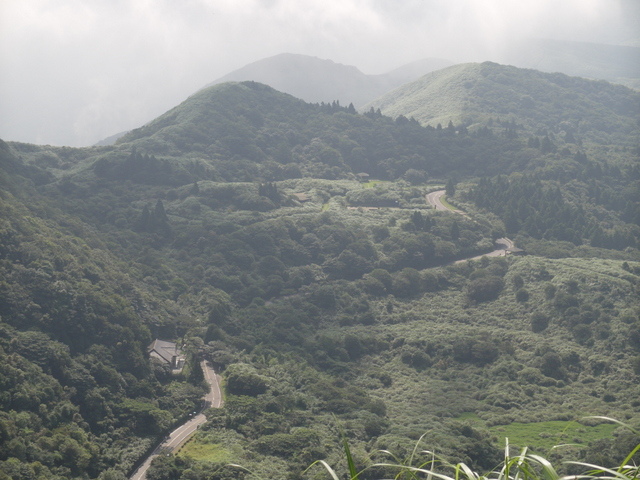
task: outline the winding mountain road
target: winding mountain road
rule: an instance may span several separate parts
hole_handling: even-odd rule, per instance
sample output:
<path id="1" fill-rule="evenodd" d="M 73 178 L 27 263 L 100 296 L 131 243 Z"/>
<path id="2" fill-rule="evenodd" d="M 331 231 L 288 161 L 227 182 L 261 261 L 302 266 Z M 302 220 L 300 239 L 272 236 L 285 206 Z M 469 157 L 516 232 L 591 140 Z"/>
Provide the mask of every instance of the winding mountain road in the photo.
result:
<path id="1" fill-rule="evenodd" d="M 208 408 L 219 408 L 223 405 L 222 395 L 220 387 L 219 377 L 211 366 L 205 360 L 201 364 L 206 382 L 210 385 L 208 393 L 203 398 L 204 405 L 199 412 L 193 412 L 191 418 L 170 433 L 135 472 L 130 478 L 130 480 L 145 480 L 147 471 L 149 468 L 153 459 L 160 455 L 177 451 L 197 430 L 199 426 L 205 423 L 207 419 L 203 412 Z"/>
<path id="2" fill-rule="evenodd" d="M 205 360 L 201 363 L 205 378 L 210 387 L 209 391 L 203 399 L 204 404 L 200 412 L 194 412 L 191 418 L 173 431 L 152 453 L 130 478 L 130 480 L 146 480 L 146 473 L 153 459 L 160 455 L 177 451 L 197 430 L 199 426 L 206 422 L 206 417 L 203 412 L 207 408 L 220 408 L 222 404 L 222 396 L 219 381 L 219 377 L 214 370 Z M 505 237 L 496 240 L 494 251 L 485 254 L 456 261 L 458 263 L 482 258 L 484 256 L 505 256 L 508 249 L 514 248 L 513 241 Z M 442 197 L 446 194 L 444 189 L 429 193 L 426 197 L 427 202 L 435 209 L 439 211 L 448 211 L 464 215 L 462 211 L 445 206 L 442 202 Z"/>
<path id="3" fill-rule="evenodd" d="M 508 238 L 504 237 L 495 241 L 495 249 L 489 253 L 459 260 L 453 263 L 458 263 L 465 262 L 469 260 L 476 260 L 485 256 L 489 257 L 506 256 L 508 250 L 514 248 L 515 246 L 514 242 Z M 442 203 L 442 198 L 446 192 L 445 190 L 437 190 L 426 195 L 426 199 L 429 205 L 431 205 L 436 211 L 448 211 L 464 215 L 465 214 L 461 210 L 449 208 Z"/>
<path id="4" fill-rule="evenodd" d="M 496 240 L 493 251 L 484 254 L 455 261 L 454 263 L 461 263 L 465 262 L 469 260 L 478 260 L 483 257 L 489 257 L 506 256 L 508 250 L 514 247 L 514 242 L 505 237 Z"/>
<path id="5" fill-rule="evenodd" d="M 426 199 L 429 205 L 433 207 L 436 211 L 452 211 L 442 203 L 442 198 L 446 192 L 445 190 L 439 190 L 430 193 L 426 195 Z"/>

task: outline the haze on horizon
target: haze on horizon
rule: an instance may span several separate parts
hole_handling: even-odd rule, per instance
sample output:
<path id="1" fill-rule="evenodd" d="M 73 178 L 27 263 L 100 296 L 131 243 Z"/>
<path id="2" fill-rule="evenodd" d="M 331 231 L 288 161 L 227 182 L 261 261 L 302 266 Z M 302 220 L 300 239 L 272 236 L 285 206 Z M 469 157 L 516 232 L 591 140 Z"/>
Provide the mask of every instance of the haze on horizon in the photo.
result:
<path id="1" fill-rule="evenodd" d="M 365 73 L 381 73 L 422 58 L 444 58 L 457 62 L 499 60 L 506 47 L 526 38 L 546 38 L 608 44 L 640 46 L 640 2 L 633 0 L 458 0 L 240 0 L 191 0 L 177 3 L 170 0 L 3 0 L 0 6 L 0 138 L 4 140 L 57 145 L 86 146 L 124 130 L 135 128 L 162 114 L 205 85 L 242 66 L 281 53 L 305 54 L 357 67 Z"/>

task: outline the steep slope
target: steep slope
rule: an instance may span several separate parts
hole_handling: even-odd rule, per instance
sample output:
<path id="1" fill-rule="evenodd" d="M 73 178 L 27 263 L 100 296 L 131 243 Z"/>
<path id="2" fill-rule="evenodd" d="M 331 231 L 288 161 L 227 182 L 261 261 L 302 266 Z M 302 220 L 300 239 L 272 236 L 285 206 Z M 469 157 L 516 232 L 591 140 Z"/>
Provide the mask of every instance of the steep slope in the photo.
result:
<path id="1" fill-rule="evenodd" d="M 200 91 L 222 83 L 253 81 L 268 85 L 277 90 L 312 103 L 331 103 L 337 101 L 346 106 L 352 103 L 358 107 L 403 84 L 412 81 L 429 72 L 452 65 L 449 60 L 426 58 L 402 66 L 387 73 L 378 75 L 366 75 L 353 66 L 344 65 L 310 56 L 285 53 L 257 61 L 240 68 L 210 83 Z M 121 132 L 97 142 L 96 145 L 112 145 L 129 132 Z"/>
<path id="2" fill-rule="evenodd" d="M 158 289 L 145 282 L 143 270 L 152 268 L 132 259 L 123 262 L 122 252 L 105 242 L 105 238 L 75 216 L 63 213 L 54 198 L 41 195 L 33 186 L 33 179 L 21 175 L 36 172 L 36 167 L 23 165 L 19 154 L 0 141 L 0 176 L 13 189 L 11 194 L 0 180 L 0 352 L 0 478 L 45 478 L 55 480 L 96 477 L 102 472 L 113 467 L 126 472 L 150 446 L 152 436 L 164 431 L 178 418 L 193 409 L 200 395 L 197 388 L 171 381 L 170 374 L 148 360 L 146 348 L 155 332 L 175 332 L 173 319 L 186 312 L 172 301 L 159 295 Z M 166 395 L 169 401 L 160 406 L 154 399 Z"/>
<path id="3" fill-rule="evenodd" d="M 249 130 L 261 127 L 266 120 L 278 122 L 304 122 L 305 111 L 312 107 L 289 95 L 278 92 L 268 86 L 254 82 L 235 83 L 232 82 L 209 87 L 193 95 L 179 105 L 142 127 L 131 131 L 119 139 L 117 143 L 140 142 L 152 152 L 167 148 L 156 144 L 160 142 L 170 145 L 183 153 L 192 150 L 198 150 L 227 135 L 240 138 Z"/>
<path id="4" fill-rule="evenodd" d="M 592 87 L 592 97 L 609 107 L 592 110 L 579 122 L 594 139 L 612 143 L 596 155 L 556 135 L 557 150 L 534 147 L 520 131 L 505 136 L 498 120 L 493 128 L 425 127 L 402 116 L 394 120 L 372 111 L 364 115 L 336 104 L 313 105 L 255 82 L 228 83 L 207 88 L 113 146 L 75 149 L 0 142 L 0 414 L 0 478 L 124 478 L 127 468 L 199 398 L 197 369 L 174 378 L 163 366 L 149 363 L 144 347 L 156 334 L 184 341 L 188 353 L 204 356 L 226 372 L 226 409 L 208 414 L 209 420 L 180 454 L 158 457 L 155 478 L 209 478 L 230 464 L 241 464 L 261 478 L 294 479 L 317 458 L 337 466 L 342 449 L 335 424 L 342 425 L 359 463 L 369 464 L 368 453 L 382 449 L 408 456 L 424 431 L 424 447 L 483 470 L 497 466 L 501 454 L 491 437 L 504 438 L 502 427 L 517 421 L 555 420 L 546 430 L 550 437 L 583 445 L 570 455 L 592 461 L 595 451 L 610 465 L 631 450 L 623 434 L 605 441 L 584 424 L 576 437 L 564 438 L 568 421 L 590 413 L 637 420 L 640 409 L 640 312 L 638 308 L 640 212 L 637 195 L 638 157 L 630 148 L 635 129 L 624 131 L 635 97 L 603 83 L 485 64 L 451 69 L 487 95 L 472 105 L 480 115 L 492 108 L 510 110 L 514 97 L 527 90 L 531 126 L 547 118 L 565 119 L 563 110 Z M 449 263 L 492 250 L 493 240 L 507 233 L 530 255 Z M 424 197 L 451 176 L 448 198 L 469 215 L 429 209 Z M 514 443 L 545 451 L 547 440 L 537 436 Z M 463 181 L 473 176 L 501 175 L 474 186 Z M 362 184 L 354 173 L 365 171 L 377 180 Z M 562 87 L 550 102 L 540 90 Z M 455 104 L 462 111 L 473 98 Z"/>
<path id="5" fill-rule="evenodd" d="M 266 84 L 280 91 L 285 92 L 309 102 L 329 102 L 338 101 L 345 105 L 353 103 L 357 108 L 388 91 L 429 72 L 450 65 L 450 61 L 435 59 L 426 59 L 418 61 L 381 75 L 366 75 L 355 67 L 336 63 L 332 61 L 304 55 L 285 53 L 254 62 L 228 74 L 215 81 L 211 85 L 234 81 L 244 81 L 251 80 Z"/>
<path id="6" fill-rule="evenodd" d="M 374 111 L 360 116 L 353 107 L 341 107 L 337 103 L 321 105 L 308 103 L 255 82 L 217 84 L 197 93 L 178 106 L 146 125 L 131 132 L 119 140 L 116 151 L 101 155 L 92 168 L 99 177 L 111 179 L 128 179 L 138 183 L 176 185 L 194 182 L 199 179 L 252 181 L 259 178 L 269 181 L 303 176 L 327 178 L 345 178 L 364 171 L 376 177 L 393 179 L 403 175 L 410 169 L 426 170 L 433 175 L 444 175 L 459 168 L 471 172 L 509 170 L 512 162 L 511 138 L 472 139 L 421 127 L 417 122 L 395 121 Z M 160 158 L 134 159 L 132 155 L 151 155 Z"/>
<path id="7" fill-rule="evenodd" d="M 541 129 L 556 133 L 563 132 L 582 139 L 589 139 L 602 143 L 612 143 L 611 136 L 637 136 L 640 107 L 640 94 L 626 87 L 554 73 L 547 73 L 486 62 L 481 64 L 461 64 L 428 74 L 416 81 L 398 88 L 366 106 L 381 109 L 384 114 L 394 117 L 401 115 L 413 117 L 422 123 L 431 125 L 452 123 L 469 125 L 485 124 L 491 119 L 514 122 L 533 133 Z"/>

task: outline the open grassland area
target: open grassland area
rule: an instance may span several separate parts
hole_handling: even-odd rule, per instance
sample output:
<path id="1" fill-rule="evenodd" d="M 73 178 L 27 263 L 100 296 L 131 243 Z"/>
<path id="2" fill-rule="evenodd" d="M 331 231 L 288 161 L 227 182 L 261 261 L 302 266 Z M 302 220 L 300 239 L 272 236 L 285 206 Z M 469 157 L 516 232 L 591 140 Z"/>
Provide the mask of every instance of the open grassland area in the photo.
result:
<path id="1" fill-rule="evenodd" d="M 527 447 L 532 451 L 548 456 L 555 448 L 564 445 L 568 447 L 585 447 L 590 443 L 600 440 L 611 438 L 619 426 L 614 423 L 591 419 L 586 416 L 581 419 L 564 421 L 560 420 L 552 421 L 543 421 L 526 423 L 518 422 L 513 422 L 503 425 L 490 426 L 489 430 L 499 442 L 503 448 L 508 440 L 510 446 L 519 449 Z M 468 422 L 473 425 L 484 425 L 485 421 L 474 412 L 464 412 L 455 419 L 464 422 Z"/>
<path id="2" fill-rule="evenodd" d="M 584 425 L 575 421 L 546 421 L 548 422 L 525 423 L 514 422 L 508 425 L 491 427 L 490 431 L 501 440 L 503 446 L 507 438 L 509 444 L 517 448 L 529 447 L 535 452 L 548 455 L 554 447 L 566 444 L 579 447 L 585 447 L 593 441 L 610 438 L 618 426 L 614 424 L 608 423 L 592 426 Z"/>
<path id="3" fill-rule="evenodd" d="M 194 460 L 210 462 L 230 462 L 232 458 L 232 453 L 227 448 L 222 445 L 211 443 L 203 443 L 197 439 L 193 439 L 183 446 L 179 454 L 181 456 L 187 457 Z"/>

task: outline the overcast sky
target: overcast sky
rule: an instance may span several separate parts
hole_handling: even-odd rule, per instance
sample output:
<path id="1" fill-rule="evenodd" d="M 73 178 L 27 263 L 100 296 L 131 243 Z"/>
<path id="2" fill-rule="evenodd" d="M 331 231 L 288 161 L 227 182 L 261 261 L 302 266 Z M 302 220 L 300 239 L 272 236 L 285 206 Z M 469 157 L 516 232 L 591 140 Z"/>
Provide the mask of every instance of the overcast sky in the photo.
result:
<path id="1" fill-rule="evenodd" d="M 184 100 L 198 89 L 229 72 L 257 60 L 286 52 L 310 55 L 357 67 L 365 73 L 382 73 L 406 63 L 426 57 L 446 58 L 455 61 L 479 61 L 498 58 L 502 47 L 521 38 L 534 37 L 621 44 L 638 41 L 638 0 L 0 0 L 0 135 L 2 139 L 54 145 L 90 145 L 107 136 L 142 125 Z"/>

